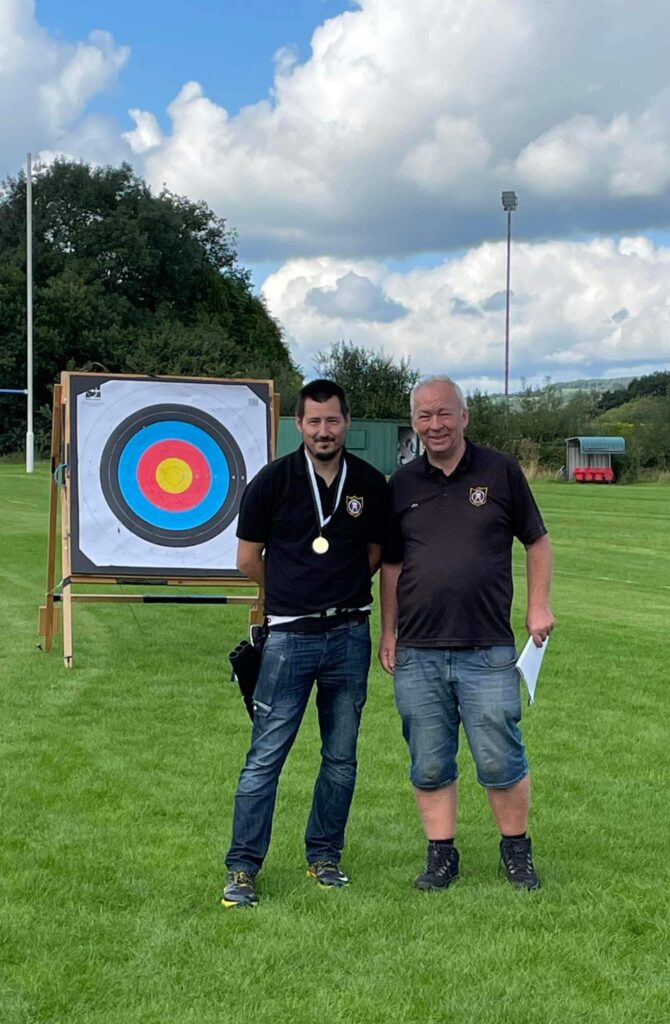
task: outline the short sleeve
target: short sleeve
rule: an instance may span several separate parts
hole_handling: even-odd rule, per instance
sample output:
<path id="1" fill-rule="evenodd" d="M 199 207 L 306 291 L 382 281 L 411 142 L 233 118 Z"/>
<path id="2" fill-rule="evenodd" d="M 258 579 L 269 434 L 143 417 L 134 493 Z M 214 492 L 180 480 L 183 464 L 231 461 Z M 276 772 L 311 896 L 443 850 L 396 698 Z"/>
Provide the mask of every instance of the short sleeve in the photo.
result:
<path id="1" fill-rule="evenodd" d="M 367 519 L 366 542 L 376 544 L 383 545 L 388 534 L 391 512 L 391 505 L 389 485 L 381 473 L 376 473 L 374 480 L 374 487 L 371 494 L 372 501 L 371 514 Z"/>
<path id="2" fill-rule="evenodd" d="M 520 540 L 526 546 L 531 544 L 547 533 L 546 527 L 527 480 L 518 462 L 514 460 L 510 463 L 509 476 L 510 488 L 512 503 L 512 524 L 514 536 Z"/>
<path id="3" fill-rule="evenodd" d="M 385 563 L 396 564 L 403 561 L 404 554 L 403 549 L 403 538 L 400 523 L 400 518 L 395 508 L 394 477 L 392 477 L 389 488 L 390 500 L 390 510 L 386 536 L 383 545 L 382 558 Z"/>
<path id="4" fill-rule="evenodd" d="M 271 480 L 268 471 L 264 468 L 249 483 L 245 489 L 241 500 L 236 534 L 239 539 L 254 543 L 266 543 L 269 537 L 273 506 Z"/>

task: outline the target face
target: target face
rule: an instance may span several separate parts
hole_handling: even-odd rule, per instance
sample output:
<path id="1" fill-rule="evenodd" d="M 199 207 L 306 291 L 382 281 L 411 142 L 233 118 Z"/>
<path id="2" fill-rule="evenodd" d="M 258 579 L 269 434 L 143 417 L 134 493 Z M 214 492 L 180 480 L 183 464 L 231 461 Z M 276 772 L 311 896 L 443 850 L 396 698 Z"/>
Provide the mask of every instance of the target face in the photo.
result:
<path id="1" fill-rule="evenodd" d="M 70 378 L 71 438 L 70 468 L 71 490 L 72 573 L 164 575 L 237 575 L 235 533 L 239 504 L 246 484 L 270 459 L 270 434 L 271 386 L 267 383 L 224 381 L 193 382 L 186 379 L 106 377 L 72 374 Z"/>
<path id="2" fill-rule="evenodd" d="M 246 483 L 246 470 L 239 446 L 228 430 L 222 424 L 206 413 L 174 405 L 162 405 L 153 409 L 140 411 L 124 420 L 111 435 L 103 451 L 100 472 L 102 489 L 110 507 L 126 527 L 139 537 L 174 547 L 203 543 L 224 530 L 236 516 L 242 491 Z"/>

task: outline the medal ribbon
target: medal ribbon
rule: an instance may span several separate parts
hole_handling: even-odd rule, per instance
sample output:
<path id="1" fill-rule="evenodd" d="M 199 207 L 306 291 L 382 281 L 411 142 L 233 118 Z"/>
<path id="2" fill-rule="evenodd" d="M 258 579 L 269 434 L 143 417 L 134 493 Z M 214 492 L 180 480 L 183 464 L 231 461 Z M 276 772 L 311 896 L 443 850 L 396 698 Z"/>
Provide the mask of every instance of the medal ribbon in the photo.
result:
<path id="1" fill-rule="evenodd" d="M 324 517 L 322 504 L 314 467 L 312 462 L 305 451 L 305 456 L 313 501 L 316 515 L 319 525 L 319 535 L 324 527 L 328 525 L 339 506 L 342 496 L 347 473 L 347 465 L 343 454 L 340 471 L 339 480 L 335 501 L 330 515 Z"/>

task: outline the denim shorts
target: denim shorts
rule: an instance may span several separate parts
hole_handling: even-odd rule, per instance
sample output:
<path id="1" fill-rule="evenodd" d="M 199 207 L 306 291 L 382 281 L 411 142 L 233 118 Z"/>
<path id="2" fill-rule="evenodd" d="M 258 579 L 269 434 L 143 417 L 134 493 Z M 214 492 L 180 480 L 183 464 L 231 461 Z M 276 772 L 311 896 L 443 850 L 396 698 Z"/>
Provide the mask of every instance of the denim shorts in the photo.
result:
<path id="1" fill-rule="evenodd" d="M 479 783 L 488 788 L 507 788 L 522 779 L 529 770 L 519 726 L 521 715 L 520 677 L 516 665 L 517 654 L 513 645 L 475 648 L 429 649 L 397 646 L 394 678 L 395 701 L 402 720 L 403 734 L 409 748 L 411 761 L 410 780 L 416 788 L 429 790 L 443 787 L 455 781 L 458 775 L 456 758 L 461 720 L 474 759 Z"/>

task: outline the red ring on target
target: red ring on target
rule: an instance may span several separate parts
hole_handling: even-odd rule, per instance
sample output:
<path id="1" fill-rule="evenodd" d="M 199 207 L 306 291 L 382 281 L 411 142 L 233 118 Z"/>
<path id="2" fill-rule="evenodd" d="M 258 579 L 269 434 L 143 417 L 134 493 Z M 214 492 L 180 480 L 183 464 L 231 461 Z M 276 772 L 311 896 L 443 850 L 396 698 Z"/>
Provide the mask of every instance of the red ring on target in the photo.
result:
<path id="1" fill-rule="evenodd" d="M 205 457 L 195 446 L 178 439 L 167 439 L 151 445 L 140 458 L 137 468 L 137 482 L 142 492 L 147 499 L 161 509 L 174 512 L 185 511 L 192 509 L 207 496 L 212 482 L 211 470 Z M 191 474 L 191 481 L 185 489 L 172 491 L 165 488 L 161 483 L 161 469 L 168 460 L 178 460 L 187 467 Z"/>

